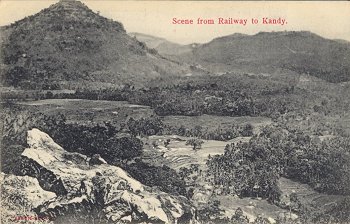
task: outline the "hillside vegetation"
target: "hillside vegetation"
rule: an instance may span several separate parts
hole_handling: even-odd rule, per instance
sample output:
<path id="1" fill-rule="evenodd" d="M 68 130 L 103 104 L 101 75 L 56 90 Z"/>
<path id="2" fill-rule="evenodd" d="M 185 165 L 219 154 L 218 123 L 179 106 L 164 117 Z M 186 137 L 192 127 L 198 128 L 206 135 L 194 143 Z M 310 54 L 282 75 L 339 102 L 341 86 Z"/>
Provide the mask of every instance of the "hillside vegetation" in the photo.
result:
<path id="1" fill-rule="evenodd" d="M 178 58 L 186 62 L 191 61 L 204 67 L 214 72 L 221 73 L 235 71 L 258 73 L 271 73 L 277 70 L 286 69 L 298 73 L 308 74 L 334 83 L 348 81 L 350 80 L 350 45 L 342 42 L 326 39 L 313 33 L 304 31 L 300 32 L 292 31 L 286 32 L 262 32 L 252 35 L 235 34 L 217 38 L 205 44 L 200 45 L 188 53 L 181 54 Z"/>
<path id="2" fill-rule="evenodd" d="M 78 1 L 61 1 L 36 14 L 23 19 L 3 28 L 1 50 L 3 67 L 1 71 L 3 85 L 18 86 L 29 89 L 37 89 L 72 88 L 77 85 L 102 86 L 111 83 L 118 86 L 127 83 L 141 84 L 148 79 L 160 76 L 188 74 L 189 69 L 165 59 L 155 51 L 147 48 L 144 44 L 129 36 L 126 32 L 122 24 L 103 17 L 94 12 Z"/>

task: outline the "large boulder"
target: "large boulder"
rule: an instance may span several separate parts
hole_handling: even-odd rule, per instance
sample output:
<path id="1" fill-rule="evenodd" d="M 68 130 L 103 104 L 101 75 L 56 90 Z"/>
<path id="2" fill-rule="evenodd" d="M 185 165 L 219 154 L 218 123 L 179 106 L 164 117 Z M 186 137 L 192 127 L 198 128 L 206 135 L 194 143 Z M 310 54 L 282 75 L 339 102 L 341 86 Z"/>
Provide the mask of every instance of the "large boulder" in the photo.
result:
<path id="1" fill-rule="evenodd" d="M 181 196 L 173 196 L 166 193 L 155 190 L 142 184 L 128 175 L 123 169 L 105 163 L 93 165 L 87 156 L 76 153 L 72 153 L 65 151 L 62 147 L 55 143 L 49 135 L 37 129 L 28 130 L 27 141 L 29 147 L 25 149 L 22 155 L 24 157 L 22 167 L 23 174 L 35 177 L 39 182 L 41 187 L 45 190 L 54 192 L 59 196 L 52 200 L 48 200 L 36 208 L 37 214 L 50 217 L 57 223 L 68 223 L 67 219 L 72 219 L 78 222 L 86 222 L 93 218 L 96 224 L 96 219 L 101 222 L 123 222 L 174 223 L 181 220 L 181 223 L 188 222 L 192 219 L 193 209 L 188 200 Z"/>

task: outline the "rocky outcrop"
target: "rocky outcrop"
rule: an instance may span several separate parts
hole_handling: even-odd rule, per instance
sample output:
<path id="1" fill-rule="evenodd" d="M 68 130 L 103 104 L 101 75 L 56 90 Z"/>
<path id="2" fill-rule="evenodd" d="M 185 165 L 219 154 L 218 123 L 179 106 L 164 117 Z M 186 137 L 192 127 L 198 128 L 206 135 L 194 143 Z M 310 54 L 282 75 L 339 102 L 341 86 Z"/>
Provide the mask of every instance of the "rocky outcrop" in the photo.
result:
<path id="1" fill-rule="evenodd" d="M 77 222 L 88 222 L 93 219 L 101 223 L 110 222 L 116 223 L 123 222 L 174 223 L 179 220 L 183 223 L 192 220 L 193 210 L 186 198 L 179 196 L 173 196 L 153 189 L 132 178 L 121 168 L 104 163 L 94 165 L 87 156 L 76 153 L 71 153 L 66 151 L 52 140 L 51 137 L 37 129 L 28 130 L 27 140 L 28 146 L 21 155 L 25 158 L 22 167 L 23 174 L 36 178 L 44 190 L 55 192 L 57 196 L 54 200 L 46 200 L 40 201 L 40 205 L 35 205 L 35 210 L 38 215 L 47 217 L 48 216 L 57 223 L 67 223 L 67 218 Z"/>
<path id="2" fill-rule="evenodd" d="M 0 174 L 1 190 L 1 223 L 13 223 L 20 220 L 40 218 L 47 219 L 47 217 L 38 217 L 32 209 L 33 209 L 42 204 L 55 198 L 56 194 L 55 193 L 43 190 L 40 186 L 37 179 L 27 176 L 21 176 L 9 175 L 2 173 Z"/>

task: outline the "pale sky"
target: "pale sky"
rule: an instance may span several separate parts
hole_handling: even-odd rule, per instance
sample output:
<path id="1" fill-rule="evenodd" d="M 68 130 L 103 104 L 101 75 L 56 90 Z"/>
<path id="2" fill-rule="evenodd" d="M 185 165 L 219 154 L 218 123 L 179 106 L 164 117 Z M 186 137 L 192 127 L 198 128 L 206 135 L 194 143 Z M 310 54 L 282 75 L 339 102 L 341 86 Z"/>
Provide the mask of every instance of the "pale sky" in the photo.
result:
<path id="1" fill-rule="evenodd" d="M 89 0 L 91 1 L 83 1 L 88 7 L 94 11 L 99 11 L 101 15 L 123 23 L 127 32 L 136 32 L 143 33 L 165 38 L 171 41 L 179 43 L 186 44 L 195 42 L 200 43 L 207 42 L 217 37 L 237 33 L 254 34 L 261 31 L 306 30 L 313 32 L 327 38 L 334 39 L 344 39 L 350 41 L 350 2 L 302 2 L 298 1 L 294 2 L 270 2 L 260 1 L 254 2 L 200 1 L 117 1 Z M 32 0 L 28 1 L 14 0 L 0 0 L 0 25 L 6 25 L 30 15 L 34 14 L 54 3 L 59 1 L 41 0 Z M 218 24 L 218 18 L 248 19 L 246 26 L 240 25 Z M 263 17 L 274 18 L 276 19 L 281 18 L 286 20 L 288 24 L 282 25 L 275 25 L 261 24 Z M 172 24 L 173 18 L 182 19 L 193 19 L 195 24 L 189 25 L 178 25 Z M 211 25 L 200 25 L 196 24 L 198 18 L 207 19 L 214 19 L 215 24 Z M 259 18 L 259 24 L 255 25 L 251 24 L 251 18 Z"/>

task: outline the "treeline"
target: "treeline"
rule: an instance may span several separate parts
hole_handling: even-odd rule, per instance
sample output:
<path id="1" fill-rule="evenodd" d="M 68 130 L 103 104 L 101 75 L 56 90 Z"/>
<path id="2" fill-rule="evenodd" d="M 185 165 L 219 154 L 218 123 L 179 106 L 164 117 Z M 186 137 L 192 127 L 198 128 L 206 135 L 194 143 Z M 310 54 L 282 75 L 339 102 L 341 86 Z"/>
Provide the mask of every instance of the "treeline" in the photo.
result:
<path id="1" fill-rule="evenodd" d="M 285 83 L 257 78 L 253 78 L 242 75 L 228 75 L 220 77 L 215 76 L 195 77 L 189 79 L 175 78 L 172 80 L 158 80 L 152 82 L 142 88 L 136 88 L 129 84 L 123 85 L 118 88 L 102 89 L 76 89 L 75 93 L 56 92 L 56 93 L 48 91 L 43 97 L 50 98 L 72 98 L 96 100 L 113 100 L 115 101 L 126 100 L 131 103 L 151 106 L 159 116 L 176 115 L 184 115 L 193 116 L 205 114 L 224 116 L 274 116 L 298 109 L 305 108 L 309 94 Z"/>
<path id="2" fill-rule="evenodd" d="M 308 135 L 327 136 L 332 135 L 346 137 L 350 137 L 350 130 L 347 126 L 346 120 L 348 119 L 345 111 L 343 115 L 338 116 L 334 116 L 334 114 L 329 114 L 329 112 L 325 113 L 318 113 L 320 112 L 312 113 L 304 113 L 295 111 L 281 116 L 276 119 L 276 122 L 282 125 L 286 129 L 297 129 L 304 132 L 310 134 Z"/>
<path id="3" fill-rule="evenodd" d="M 136 161 L 132 163 L 123 164 L 119 165 L 124 169 L 127 170 L 130 175 L 144 184 L 148 186 L 158 186 L 160 190 L 166 192 L 177 195 L 179 194 L 185 196 L 186 196 L 187 192 L 185 188 L 186 184 L 184 180 L 182 180 L 177 172 L 169 167 L 164 165 L 162 166 L 154 166 L 146 163 L 139 159 L 136 159 Z"/>
<path id="4" fill-rule="evenodd" d="M 120 133 L 120 130 L 108 122 L 83 125 L 75 123 L 67 123 L 64 115 L 60 113 L 51 116 L 38 112 L 38 113 L 26 111 L 15 111 L 8 114 L 3 114 L 4 118 L 4 129 L 2 139 L 2 146 L 19 145 L 26 147 L 26 132 L 33 128 L 37 128 L 49 134 L 54 140 L 68 151 L 72 151 L 91 156 L 94 154 L 99 154 L 105 157 L 110 163 L 116 160 L 131 159 L 140 155 L 142 151 L 142 141 L 131 135 Z"/>
<path id="5" fill-rule="evenodd" d="M 143 92 L 134 92 L 133 96 L 127 100 L 133 103 L 151 106 L 159 116 L 175 115 L 196 116 L 204 114 L 224 116 L 247 116 L 270 115 L 276 112 L 279 113 L 284 113 L 287 111 L 285 107 L 286 103 L 278 102 L 279 101 L 273 102 L 273 99 L 269 98 L 262 100 L 256 98 L 243 90 L 237 89 L 216 89 L 215 87 L 211 88 L 203 89 L 198 86 L 187 85 L 189 86 L 176 86 L 161 89 L 156 87 Z M 269 107 L 265 106 L 267 105 L 272 105 Z"/>
<path id="6" fill-rule="evenodd" d="M 228 127 L 218 127 L 212 130 L 207 128 L 200 125 L 196 125 L 192 128 L 186 127 L 182 125 L 178 126 L 176 124 L 172 125 L 164 125 L 163 132 L 161 132 L 165 135 L 171 135 L 173 134 L 188 137 L 195 137 L 208 140 L 212 140 L 225 141 L 238 137 L 248 137 L 253 135 L 253 130 L 254 128 L 252 124 L 249 123 L 245 124 L 234 124 Z"/>
<path id="7" fill-rule="evenodd" d="M 221 187 L 224 193 L 231 193 L 243 196 L 257 196 L 265 198 L 275 202 L 279 200 L 280 191 L 277 185 L 278 177 L 283 176 L 304 183 L 308 184 L 318 191 L 330 194 L 350 195 L 350 188 L 348 181 L 350 178 L 350 157 L 349 153 L 350 139 L 339 137 L 321 142 L 318 138 L 313 138 L 300 132 L 291 132 L 278 127 L 266 127 L 258 136 L 254 136 L 248 143 L 243 143 L 233 144 L 226 146 L 224 155 L 217 155 L 208 159 L 208 172 L 211 177 L 214 184 Z"/>
<path id="8" fill-rule="evenodd" d="M 250 148 L 248 143 L 240 143 L 236 145 L 232 144 L 226 146 L 224 155 L 217 155 L 208 159 L 207 163 L 209 179 L 213 184 L 221 189 L 223 194 L 236 194 L 242 197 L 259 197 L 266 198 L 272 202 L 278 202 L 281 193 L 277 185 L 279 174 L 278 169 L 275 164 L 271 163 L 271 152 L 269 153 L 262 151 L 265 149 L 254 148 Z"/>
<path id="9" fill-rule="evenodd" d="M 349 107 L 343 104 L 344 97 L 334 92 L 334 89 L 321 86 L 324 90 L 320 98 L 321 93 L 314 89 L 310 90 L 300 87 L 293 81 L 288 80 L 259 77 L 251 77 L 246 75 L 232 74 L 220 76 L 213 76 L 182 78 L 175 77 L 171 80 L 167 79 L 159 79 L 151 81 L 145 86 L 137 88 L 131 84 L 123 84 L 118 87 L 104 88 L 77 88 L 74 92 L 55 90 L 61 88 L 58 86 L 45 86 L 45 93 L 36 92 L 17 95 L 12 92 L 5 93 L 3 97 L 8 99 L 15 98 L 33 98 L 37 99 L 66 98 L 97 100 L 124 101 L 128 101 L 131 103 L 151 106 L 159 116 L 178 115 L 196 116 L 203 114 L 226 116 L 264 116 L 275 118 L 290 112 L 296 112 L 308 114 L 311 113 L 332 114 L 346 110 Z M 346 91 L 345 87 L 341 87 Z"/>
<path id="10" fill-rule="evenodd" d="M 297 108 L 302 108 L 303 104 L 298 101 L 296 96 L 284 96 L 285 91 L 289 92 L 290 90 L 282 90 L 277 96 L 275 90 L 268 95 L 269 90 L 262 90 L 266 92 L 260 94 L 253 94 L 239 87 L 235 88 L 228 87 L 219 89 L 215 83 L 204 87 L 199 84 L 191 83 L 193 84 L 178 84 L 162 88 L 158 87 L 134 89 L 133 86 L 127 85 L 122 88 L 103 89 L 99 90 L 78 89 L 75 93 L 62 93 L 52 94 L 49 92 L 44 96 L 47 98 L 71 98 L 95 100 L 128 101 L 131 103 L 150 106 L 154 109 L 156 114 L 160 116 L 177 115 L 196 116 L 204 114 L 224 116 L 273 116 L 295 110 Z"/>

